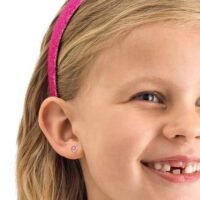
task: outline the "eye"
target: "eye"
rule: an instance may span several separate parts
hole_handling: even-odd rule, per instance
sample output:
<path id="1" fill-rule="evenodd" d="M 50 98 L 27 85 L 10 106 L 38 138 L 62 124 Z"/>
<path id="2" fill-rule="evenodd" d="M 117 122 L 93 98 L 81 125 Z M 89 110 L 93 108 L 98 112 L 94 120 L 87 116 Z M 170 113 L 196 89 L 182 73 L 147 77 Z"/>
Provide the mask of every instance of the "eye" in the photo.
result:
<path id="1" fill-rule="evenodd" d="M 132 97 L 131 96 L 131 100 L 139 100 L 150 101 L 154 103 L 154 102 L 157 103 L 161 103 L 159 104 L 163 103 L 162 98 L 163 100 L 162 94 L 161 96 L 158 92 L 154 91 L 143 91 L 145 92 L 141 92 L 137 94 Z"/>

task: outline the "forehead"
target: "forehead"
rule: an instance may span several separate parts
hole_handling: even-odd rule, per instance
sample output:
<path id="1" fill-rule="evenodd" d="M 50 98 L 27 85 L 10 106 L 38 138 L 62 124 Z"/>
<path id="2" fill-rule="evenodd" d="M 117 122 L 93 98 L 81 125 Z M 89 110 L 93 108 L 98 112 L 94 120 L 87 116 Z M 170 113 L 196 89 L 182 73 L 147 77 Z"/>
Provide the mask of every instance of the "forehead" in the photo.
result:
<path id="1" fill-rule="evenodd" d="M 179 74 L 180 78 L 184 79 L 186 74 L 195 75 L 200 72 L 199 65 L 200 67 L 200 61 L 197 59 L 200 55 L 200 30 L 197 26 L 183 25 L 172 23 L 155 23 L 146 25 L 130 30 L 129 34 L 119 41 L 116 41 L 112 47 L 103 51 L 101 53 L 93 64 L 89 78 L 91 84 L 92 83 L 91 87 L 95 87 L 99 85 L 109 88 L 109 87 L 118 86 L 122 83 L 132 79 L 135 77 L 139 77 L 144 75 L 167 76 L 165 77 L 173 79 L 171 72 L 175 75 Z"/>

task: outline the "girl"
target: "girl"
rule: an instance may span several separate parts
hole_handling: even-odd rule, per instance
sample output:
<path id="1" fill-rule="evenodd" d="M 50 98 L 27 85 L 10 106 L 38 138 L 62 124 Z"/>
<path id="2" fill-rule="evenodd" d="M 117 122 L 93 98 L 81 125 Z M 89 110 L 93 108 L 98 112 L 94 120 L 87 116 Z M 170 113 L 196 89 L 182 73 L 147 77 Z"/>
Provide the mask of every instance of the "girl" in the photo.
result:
<path id="1" fill-rule="evenodd" d="M 89 0 L 83 1 L 71 0 L 65 3 L 51 24 L 44 38 L 41 48 L 41 54 L 29 85 L 25 100 L 24 111 L 21 121 L 18 138 L 17 177 L 18 199 L 23 200 L 151 200 L 200 200 L 200 194 L 200 85 L 200 0 L 161 0 Z"/>

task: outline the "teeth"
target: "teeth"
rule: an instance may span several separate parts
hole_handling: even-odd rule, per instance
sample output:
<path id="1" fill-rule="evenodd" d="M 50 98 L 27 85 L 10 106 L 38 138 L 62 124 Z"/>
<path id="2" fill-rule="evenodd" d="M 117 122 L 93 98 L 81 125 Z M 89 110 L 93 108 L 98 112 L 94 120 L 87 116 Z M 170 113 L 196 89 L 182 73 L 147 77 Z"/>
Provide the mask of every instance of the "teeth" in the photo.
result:
<path id="1" fill-rule="evenodd" d="M 158 170 L 162 169 L 162 164 L 160 163 L 154 163 L 154 167 L 157 171 Z"/>
<path id="2" fill-rule="evenodd" d="M 169 171 L 170 171 L 171 168 L 169 164 L 165 163 L 164 164 L 162 168 L 162 171 L 166 171 L 164 172 Z"/>
<path id="3" fill-rule="evenodd" d="M 183 173 L 188 174 L 189 174 L 193 173 L 197 171 L 197 166 L 198 168 L 197 164 L 194 164 L 191 163 L 187 164 L 187 165 L 183 171 Z M 198 163 L 198 165 L 199 165 L 199 164 Z"/>
<path id="4" fill-rule="evenodd" d="M 169 163 L 165 163 L 161 162 L 163 163 L 155 162 L 157 163 L 153 163 L 153 165 L 152 165 L 154 169 L 165 172 L 170 172 L 171 170 L 171 173 L 176 174 L 180 174 L 182 173 L 189 174 L 197 172 L 200 172 L 200 163 L 190 163 L 186 164 L 184 169 L 171 169 L 171 167 Z M 182 162 L 181 166 L 184 166 Z M 179 167 L 182 168 L 184 167 Z"/>
<path id="5" fill-rule="evenodd" d="M 193 164 L 193 172 L 196 172 L 197 170 L 197 164 Z"/>
<path id="6" fill-rule="evenodd" d="M 179 169 L 175 169 L 171 172 L 174 174 L 181 174 L 181 170 Z"/>
<path id="7" fill-rule="evenodd" d="M 169 164 L 165 163 L 161 164 L 162 163 L 154 163 L 154 167 L 153 165 L 154 169 L 159 170 L 166 172 L 166 171 L 170 171 L 170 167 L 171 168 Z"/>
<path id="8" fill-rule="evenodd" d="M 200 163 L 198 163 L 197 166 L 197 171 L 200 172 Z"/>

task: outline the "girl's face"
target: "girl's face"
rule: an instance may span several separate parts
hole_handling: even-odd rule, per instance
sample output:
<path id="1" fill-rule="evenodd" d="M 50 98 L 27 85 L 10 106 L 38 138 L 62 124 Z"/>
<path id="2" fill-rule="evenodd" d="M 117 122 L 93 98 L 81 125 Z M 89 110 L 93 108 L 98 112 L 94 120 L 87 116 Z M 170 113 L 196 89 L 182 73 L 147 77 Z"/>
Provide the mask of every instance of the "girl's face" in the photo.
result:
<path id="1" fill-rule="evenodd" d="M 164 200 L 200 200 L 200 178 L 197 178 L 197 172 L 187 175 L 195 168 L 190 166 L 186 158 L 200 157 L 200 40 L 200 28 L 189 26 L 181 26 L 173 24 L 162 24 L 158 23 L 143 26 L 134 30 L 122 40 L 117 42 L 113 47 L 104 51 L 96 61 L 88 77 L 88 83 L 80 95 L 75 101 L 78 119 L 78 133 L 85 155 L 81 161 L 89 197 L 89 200 L 131 200 L 135 199 Z M 151 162 L 158 159 L 157 163 L 148 164 L 163 169 L 153 170 L 144 166 L 141 161 Z M 180 173 L 180 168 L 171 167 L 185 167 L 184 173 L 174 175 L 170 172 L 160 172 L 174 169 L 173 173 Z M 170 162 L 165 158 L 175 156 Z M 164 168 L 160 165 L 165 161 Z M 195 164 L 199 162 L 191 160 Z"/>

